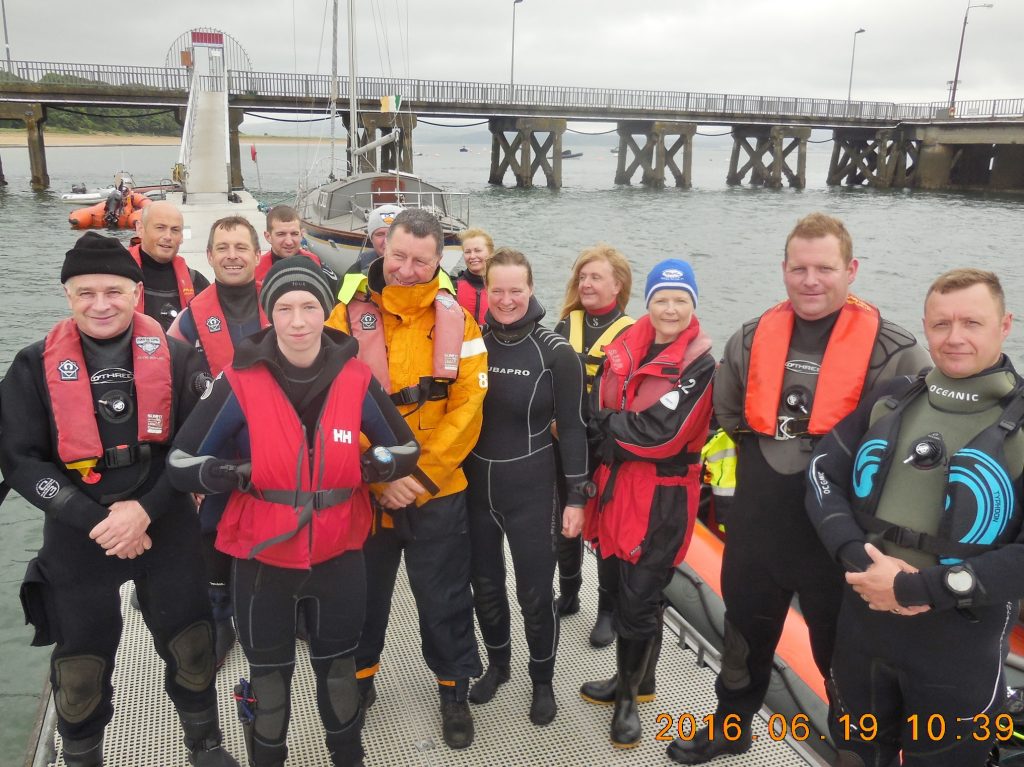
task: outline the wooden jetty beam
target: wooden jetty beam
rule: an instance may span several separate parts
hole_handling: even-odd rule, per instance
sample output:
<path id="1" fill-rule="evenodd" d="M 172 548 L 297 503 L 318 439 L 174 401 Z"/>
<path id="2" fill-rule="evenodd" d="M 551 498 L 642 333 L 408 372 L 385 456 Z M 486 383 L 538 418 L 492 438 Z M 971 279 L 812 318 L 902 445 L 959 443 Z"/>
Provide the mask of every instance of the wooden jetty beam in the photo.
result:
<path id="1" fill-rule="evenodd" d="M 876 188 L 913 187 L 917 185 L 917 173 L 920 141 L 913 139 L 900 129 L 838 128 L 833 131 L 833 151 L 826 182 L 834 187 L 841 184 L 854 185 L 867 184 Z"/>
<path id="2" fill-rule="evenodd" d="M 562 138 L 566 128 L 566 120 L 561 118 L 494 117 L 489 119 L 489 128 L 492 134 L 492 146 L 489 184 L 502 185 L 506 171 L 511 168 L 518 188 L 532 188 L 534 176 L 539 169 L 543 171 L 548 188 L 560 188 L 562 184 Z M 515 133 L 510 142 L 506 133 Z M 547 134 L 542 140 L 537 134 Z"/>
<path id="3" fill-rule="evenodd" d="M 413 131 L 417 124 L 416 115 L 407 112 L 399 113 L 360 112 L 359 119 L 361 126 L 359 146 L 363 146 L 397 130 L 400 134 L 399 139 L 393 143 L 382 146 L 379 150 L 379 170 L 383 172 L 396 170 L 409 173 L 413 173 Z M 371 152 L 364 156 L 373 170 L 377 164 L 376 159 L 376 152 Z"/>
<path id="4" fill-rule="evenodd" d="M 788 125 L 767 126 L 736 125 L 731 128 L 734 142 L 727 179 L 728 185 L 740 185 L 749 173 L 751 185 L 758 185 L 781 189 L 784 175 L 789 187 L 801 189 L 806 186 L 806 161 L 807 143 L 811 128 Z M 796 170 L 790 166 L 788 159 L 795 149 L 797 153 Z M 741 151 L 747 156 L 744 164 L 739 166 Z"/>
<path id="5" fill-rule="evenodd" d="M 665 184 L 665 168 L 669 169 L 678 188 L 690 188 L 692 177 L 692 143 L 697 127 L 697 123 L 673 121 L 632 121 L 618 122 L 619 146 L 615 184 L 629 185 L 637 169 L 642 168 L 641 184 L 654 188 L 663 188 Z M 682 149 L 682 168 L 675 159 Z M 636 140 L 637 135 L 645 137 L 642 148 Z M 666 146 L 666 138 L 675 137 L 675 141 Z"/>
<path id="6" fill-rule="evenodd" d="M 34 190 L 48 189 L 50 183 L 46 164 L 44 134 L 44 124 L 46 120 L 46 107 L 39 103 L 22 103 L 8 102 L 0 104 L 0 119 L 8 119 L 19 120 L 25 123 L 28 135 L 28 146 L 31 175 L 31 185 Z"/>

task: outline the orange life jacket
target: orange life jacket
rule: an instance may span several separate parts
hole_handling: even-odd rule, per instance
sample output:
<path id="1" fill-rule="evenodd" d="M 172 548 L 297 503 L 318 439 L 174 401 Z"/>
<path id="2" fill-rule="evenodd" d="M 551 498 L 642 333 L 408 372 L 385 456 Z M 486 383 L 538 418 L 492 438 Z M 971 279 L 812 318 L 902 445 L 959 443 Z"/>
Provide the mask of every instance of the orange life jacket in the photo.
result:
<path id="1" fill-rule="evenodd" d="M 172 260 L 173 267 L 178 289 L 180 308 L 185 309 L 195 297 L 195 291 L 190 270 L 183 257 L 176 255 Z M 136 244 L 129 247 L 128 250 L 137 265 L 142 269 L 141 244 Z M 136 308 L 138 312 L 144 312 L 144 303 L 145 297 L 143 293 Z"/>
<path id="2" fill-rule="evenodd" d="M 77 325 L 69 318 L 58 323 L 46 337 L 43 355 L 46 382 L 57 432 L 58 455 L 67 468 L 79 470 L 84 481 L 94 483 L 100 478 L 93 470 L 105 451 L 96 421 L 94 401 Z M 134 385 L 137 416 L 137 442 L 164 443 L 171 435 L 172 384 L 171 357 L 167 340 L 159 322 L 137 311 L 133 317 L 132 342 Z"/>
<path id="3" fill-rule="evenodd" d="M 828 341 L 816 383 L 809 420 L 804 434 L 823 435 L 857 406 L 863 390 L 871 356 L 882 322 L 877 308 L 850 294 L 841 309 Z M 753 337 L 746 383 L 744 414 L 746 424 L 753 432 L 772 437 L 776 436 L 785 369 L 795 318 L 791 302 L 786 300 L 771 308 L 761 316 Z"/>
<path id="4" fill-rule="evenodd" d="M 216 284 L 209 289 L 202 291 L 189 306 L 197 334 L 212 375 L 216 377 L 225 368 L 231 365 L 234 355 L 234 346 L 219 298 Z M 261 329 L 268 327 L 269 323 L 262 307 L 257 301 Z"/>

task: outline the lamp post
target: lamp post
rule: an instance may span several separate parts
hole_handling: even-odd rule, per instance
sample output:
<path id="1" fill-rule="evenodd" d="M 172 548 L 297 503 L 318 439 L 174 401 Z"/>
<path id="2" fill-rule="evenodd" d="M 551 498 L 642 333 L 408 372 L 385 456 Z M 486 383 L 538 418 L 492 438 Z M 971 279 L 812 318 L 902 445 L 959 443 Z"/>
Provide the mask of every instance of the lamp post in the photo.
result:
<path id="1" fill-rule="evenodd" d="M 2 16 L 7 65 L 9 73 L 13 73 L 13 68 L 12 64 L 7 24 L 5 3 L 4 0 L 0 0 L 0 12 L 2 12 Z"/>
<path id="2" fill-rule="evenodd" d="M 955 71 L 950 98 L 949 108 L 951 117 L 955 115 L 955 110 L 957 86 L 959 81 L 959 74 L 964 43 L 966 28 L 968 21 L 969 11 L 973 8 L 992 8 L 994 4 L 990 3 L 974 4 L 968 2 L 964 17 Z"/>
<path id="3" fill-rule="evenodd" d="M 514 70 L 515 48 L 515 32 L 516 10 L 516 6 L 524 0 L 513 0 L 512 36 L 511 64 L 510 71 L 510 83 L 509 100 L 512 101 L 514 92 Z"/>
<path id="4" fill-rule="evenodd" d="M 866 31 L 864 28 L 858 28 L 853 34 L 853 39 L 851 56 L 851 60 L 847 99 L 846 112 L 848 117 L 852 91 L 852 81 L 853 77 L 855 56 L 857 37 L 860 34 Z"/>

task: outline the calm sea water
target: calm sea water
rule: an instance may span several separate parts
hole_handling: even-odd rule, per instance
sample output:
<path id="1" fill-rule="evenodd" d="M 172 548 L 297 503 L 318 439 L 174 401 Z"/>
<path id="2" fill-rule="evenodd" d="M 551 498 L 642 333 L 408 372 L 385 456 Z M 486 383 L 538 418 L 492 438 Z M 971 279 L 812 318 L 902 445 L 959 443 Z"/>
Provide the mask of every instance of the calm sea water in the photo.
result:
<path id="1" fill-rule="evenodd" d="M 939 272 L 959 265 L 994 269 L 1003 279 L 1010 310 L 1024 311 L 1024 198 L 830 188 L 824 185 L 831 144 L 812 145 L 808 159 L 808 187 L 800 191 L 726 187 L 729 147 L 720 140 L 697 138 L 691 190 L 613 187 L 616 157 L 608 151 L 615 141 L 610 135 L 606 146 L 580 146 L 584 157 L 564 162 L 562 190 L 499 188 L 487 186 L 490 146 L 471 144 L 469 153 L 460 153 L 457 145 L 420 145 L 415 169 L 427 179 L 470 194 L 470 223 L 490 230 L 496 242 L 518 248 L 534 262 L 538 298 L 548 307 L 553 324 L 572 262 L 580 249 L 598 242 L 612 243 L 627 255 L 636 269 L 631 313 L 642 314 L 642 289 L 647 271 L 663 257 L 682 257 L 693 262 L 699 285 L 698 316 L 719 350 L 739 324 L 784 296 L 780 270 L 783 242 L 797 218 L 817 209 L 842 218 L 850 229 L 861 266 L 853 289 L 881 307 L 884 315 L 919 334 L 922 298 L 927 285 Z M 57 278 L 64 253 L 77 238 L 65 221 L 70 208 L 58 199 L 75 181 L 103 187 L 119 169 L 131 171 L 139 184 L 166 178 L 177 155 L 176 147 L 100 147 L 92 148 L 51 148 L 46 152 L 53 191 L 34 193 L 29 189 L 27 150 L 0 148 L 8 186 L 0 188 L 0 263 L 4 267 L 6 295 L 0 304 L 0 375 L 21 347 L 38 339 L 67 311 Z M 25 565 L 40 544 L 41 513 L 17 497 L 3 505 L 0 526 L 0 763 L 13 763 L 22 752 L 35 715 L 47 668 L 48 650 L 31 648 L 17 596 Z M 317 148 L 306 145 L 263 145 L 257 150 L 263 199 L 277 203 L 293 195 L 299 175 L 312 164 Z M 1024 328 L 1011 334 L 1006 350 L 1024 365 Z M 243 150 L 243 172 L 250 189 L 257 189 L 257 167 Z"/>

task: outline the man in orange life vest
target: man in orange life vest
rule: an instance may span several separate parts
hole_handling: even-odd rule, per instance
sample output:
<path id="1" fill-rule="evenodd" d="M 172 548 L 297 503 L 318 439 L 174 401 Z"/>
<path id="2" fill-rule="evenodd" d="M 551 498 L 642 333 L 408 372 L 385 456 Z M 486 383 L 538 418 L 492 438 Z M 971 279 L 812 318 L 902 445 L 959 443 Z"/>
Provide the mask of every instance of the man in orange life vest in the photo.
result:
<path id="1" fill-rule="evenodd" d="M 101 765 L 104 728 L 113 716 L 112 672 L 122 624 L 118 588 L 129 579 L 135 581 L 142 614 L 167 667 L 165 688 L 178 710 L 193 766 L 238 766 L 222 747 L 217 714 L 211 620 L 199 542 L 199 525 L 191 497 L 172 488 L 164 470 L 171 440 L 210 381 L 197 355 L 186 345 L 166 338 L 157 321 L 134 310 L 142 295 L 142 272 L 119 241 L 89 232 L 68 252 L 61 274 L 71 311 L 43 340 L 20 351 L 2 383 L 3 410 L 0 467 L 8 483 L 44 513 L 43 546 L 29 567 L 21 591 L 27 619 L 36 629 L 33 645 L 57 644 L 51 658 L 51 681 L 65 764 L 74 767 Z"/>
<path id="2" fill-rule="evenodd" d="M 743 325 L 728 341 L 714 386 L 714 408 L 719 423 L 737 442 L 737 481 L 723 558 L 721 582 L 726 609 L 725 644 L 716 689 L 718 700 L 713 727 L 700 728 L 690 741 L 678 739 L 669 746 L 668 755 L 679 764 L 701 764 L 718 756 L 745 752 L 751 745 L 750 725 L 767 692 L 775 650 L 794 592 L 810 633 L 813 657 L 824 678 L 828 678 L 844 576 L 823 547 L 804 510 L 805 475 L 814 444 L 848 413 L 878 381 L 918 372 L 929 360 L 911 333 L 881 318 L 877 309 L 848 292 L 858 270 L 850 235 L 840 220 L 815 212 L 800 220 L 787 238 L 782 269 L 788 299 Z M 738 738 L 723 738 L 723 732 L 741 732 Z M 723 730 L 727 719 L 740 727 Z"/>
<path id="3" fill-rule="evenodd" d="M 215 274 L 215 282 L 180 313 L 167 334 L 194 346 L 204 356 L 210 375 L 216 377 L 233 362 L 235 343 L 268 326 L 268 321 L 258 302 L 258 293 L 254 276 L 259 249 L 258 233 L 244 217 L 232 216 L 217 220 L 210 229 L 206 257 Z M 217 525 L 227 502 L 227 494 L 205 496 L 200 507 L 200 518 L 214 620 L 217 666 L 221 665 L 235 641 L 229 587 L 231 558 L 213 548 Z"/>
<path id="4" fill-rule="evenodd" d="M 270 249 L 261 255 L 258 261 L 255 278 L 258 284 L 262 283 L 272 265 L 283 259 L 299 255 L 310 259 L 319 266 L 325 277 L 332 292 L 332 296 L 337 296 L 339 286 L 339 278 L 332 268 L 313 253 L 301 248 L 302 234 L 299 213 L 293 208 L 286 205 L 277 205 L 267 212 L 267 228 L 263 235 L 270 245 Z"/>
<path id="5" fill-rule="evenodd" d="M 157 201 L 143 208 L 141 219 L 137 225 L 137 243 L 135 237 L 129 252 L 142 270 L 144 292 L 137 309 L 157 320 L 166 331 L 180 311 L 186 307 L 209 283 L 205 276 L 188 266 L 178 252 L 183 240 L 183 217 L 171 202 Z"/>
<path id="6" fill-rule="evenodd" d="M 395 578 L 404 551 L 406 569 L 419 613 L 424 658 L 438 680 L 445 742 L 452 748 L 468 748 L 475 734 L 467 701 L 468 679 L 482 672 L 473 629 L 473 600 L 470 588 L 470 553 L 465 489 L 468 485 L 461 465 L 478 439 L 487 384 L 487 354 L 479 327 L 455 300 L 448 276 L 439 268 L 444 236 L 437 218 L 422 209 L 405 209 L 396 217 L 388 234 L 385 256 L 373 262 L 367 276 L 348 273 L 328 325 L 351 333 L 359 340 L 359 358 L 366 362 L 396 404 L 422 446 L 417 468 L 410 476 L 374 487 L 379 507 L 374 528 L 364 547 L 367 570 L 367 616 L 357 655 L 361 693 L 368 708 L 375 696 L 373 681 L 383 649 Z"/>

